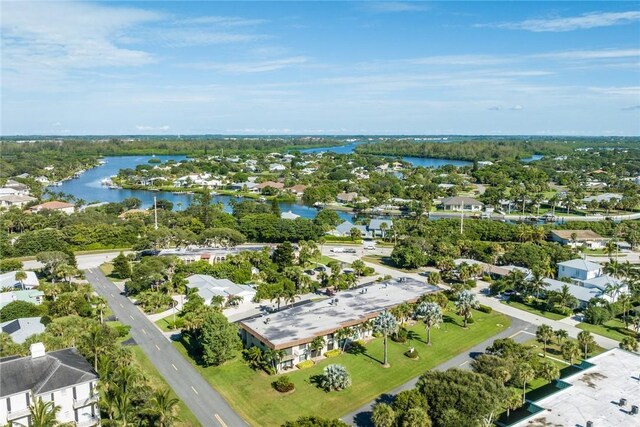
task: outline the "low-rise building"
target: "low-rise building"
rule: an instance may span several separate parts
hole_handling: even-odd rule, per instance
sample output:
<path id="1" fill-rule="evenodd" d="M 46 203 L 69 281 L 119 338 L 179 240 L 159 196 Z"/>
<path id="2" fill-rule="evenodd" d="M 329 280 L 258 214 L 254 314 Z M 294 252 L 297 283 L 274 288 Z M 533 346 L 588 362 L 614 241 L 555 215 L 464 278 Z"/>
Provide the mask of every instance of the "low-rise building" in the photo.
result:
<path id="1" fill-rule="evenodd" d="M 602 266 L 599 264 L 582 259 L 575 259 L 559 263 L 558 264 L 558 269 L 557 273 L 559 279 L 564 278 L 568 278 L 583 281 L 595 278 L 602 274 Z"/>
<path id="2" fill-rule="evenodd" d="M 622 194 L 614 193 L 602 193 L 604 194 L 600 194 L 583 198 L 583 201 L 587 203 L 592 202 L 590 201 L 602 202 L 604 201 L 609 202 L 622 200 L 623 196 Z"/>
<path id="3" fill-rule="evenodd" d="M 28 210 L 35 213 L 39 212 L 43 210 L 50 210 L 62 212 L 66 214 L 70 214 L 74 213 L 75 205 L 70 203 L 59 201 L 51 201 L 47 202 L 33 206 Z"/>
<path id="4" fill-rule="evenodd" d="M 367 228 L 371 233 L 373 237 L 383 237 L 387 232 L 393 228 L 393 220 L 377 219 L 372 219 L 369 224 Z"/>
<path id="5" fill-rule="evenodd" d="M 303 196 L 307 187 L 308 186 L 299 184 L 300 185 L 295 185 L 286 189 L 289 192 L 299 197 Z"/>
<path id="6" fill-rule="evenodd" d="M 563 245 L 568 245 L 573 247 L 580 246 L 586 247 L 590 249 L 600 249 L 604 248 L 609 240 L 608 238 L 603 237 L 591 230 L 552 230 L 550 234 L 551 236 L 551 240 L 562 244 Z"/>
<path id="7" fill-rule="evenodd" d="M 210 305 L 215 296 L 223 297 L 226 302 L 235 298 L 242 298 L 243 301 L 250 301 L 255 297 L 256 293 L 255 289 L 248 285 L 236 284 L 230 280 L 226 279 L 217 279 L 211 276 L 196 274 L 188 277 L 186 287 L 188 290 L 187 294 L 193 291 L 203 298 L 206 305 Z"/>
<path id="8" fill-rule="evenodd" d="M 20 208 L 27 204 L 38 199 L 27 195 L 16 194 L 8 194 L 0 196 L 0 208 L 5 208 L 18 207 Z"/>
<path id="9" fill-rule="evenodd" d="M 266 188 L 271 188 L 280 190 L 284 189 L 284 183 L 271 181 L 267 181 L 259 184 L 255 187 L 259 190 L 262 190 Z"/>
<path id="10" fill-rule="evenodd" d="M 0 309 L 12 302 L 17 301 L 23 301 L 31 303 L 37 305 L 41 304 L 44 298 L 44 292 L 36 289 L 30 290 L 23 290 L 4 292 L 0 293 Z"/>
<path id="11" fill-rule="evenodd" d="M 34 271 L 24 271 L 27 277 L 21 281 L 16 279 L 16 275 L 17 271 L 11 271 L 4 273 L 0 274 L 0 289 L 4 289 L 9 288 L 19 290 L 29 290 L 39 286 L 39 281 Z"/>
<path id="12" fill-rule="evenodd" d="M 456 196 L 442 199 L 440 203 L 444 210 L 455 211 L 472 211 L 474 212 L 481 211 L 484 204 L 471 197 L 466 197 Z"/>
<path id="13" fill-rule="evenodd" d="M 328 234 L 340 237 L 346 237 L 351 236 L 351 230 L 354 228 L 359 230 L 361 237 L 366 238 L 372 238 L 372 233 L 368 230 L 366 226 L 362 225 L 355 225 L 349 221 L 345 221 L 334 228 L 336 229 L 331 230 Z"/>
<path id="14" fill-rule="evenodd" d="M 11 179 L 10 179 L 5 183 L 4 188 L 9 188 L 13 189 L 17 191 L 17 194 L 25 195 L 29 195 L 29 187 L 25 184 L 16 181 Z"/>
<path id="15" fill-rule="evenodd" d="M 4 425 L 31 426 L 30 406 L 40 399 L 44 402 L 51 402 L 60 408 L 55 417 L 58 423 L 72 423 L 77 426 L 87 427 L 100 425 L 100 411 L 98 405 L 98 394 L 97 387 L 98 375 L 92 367 L 78 352 L 75 348 L 46 352 L 43 343 L 35 343 L 30 346 L 31 355 L 24 357 L 11 356 L 0 359 L 0 424 Z"/>
<path id="16" fill-rule="evenodd" d="M 27 338 L 31 337 L 33 335 L 43 333 L 45 330 L 45 326 L 42 322 L 42 317 L 30 317 L 26 318 L 22 318 L 11 320 L 6 322 L 0 323 L 0 330 L 10 336 L 15 343 L 21 344 L 25 342 Z"/>
<path id="17" fill-rule="evenodd" d="M 334 337 L 335 331 L 348 327 L 356 327 L 374 318 L 383 311 L 388 310 L 402 303 L 417 301 L 422 295 L 439 291 L 440 289 L 407 276 L 382 282 L 374 282 L 362 287 L 340 292 L 334 297 L 320 301 L 301 304 L 267 315 L 244 320 L 239 323 L 241 338 L 247 348 L 256 346 L 262 350 L 271 349 L 284 350 L 284 355 L 279 364 L 278 369 L 287 369 L 302 361 L 318 356 L 343 344 Z M 321 337 L 325 341 L 322 350 L 313 353 L 309 344 L 317 337 Z M 371 336 L 371 328 L 356 328 L 357 340 Z"/>

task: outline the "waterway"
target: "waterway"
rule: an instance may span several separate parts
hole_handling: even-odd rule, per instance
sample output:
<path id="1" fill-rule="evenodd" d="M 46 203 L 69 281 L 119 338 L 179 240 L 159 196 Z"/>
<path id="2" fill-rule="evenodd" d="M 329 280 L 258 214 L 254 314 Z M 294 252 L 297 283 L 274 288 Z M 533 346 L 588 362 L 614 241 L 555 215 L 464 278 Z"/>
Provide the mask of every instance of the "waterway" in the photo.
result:
<path id="1" fill-rule="evenodd" d="M 152 156 L 116 156 L 104 158 L 105 163 L 87 171 L 77 178 L 64 181 L 60 187 L 49 187 L 50 190 L 70 194 L 88 203 L 105 202 L 120 202 L 126 198 L 133 197 L 140 199 L 144 208 L 152 207 L 154 196 L 159 200 L 167 200 L 173 203 L 175 211 L 185 209 L 193 203 L 194 194 L 175 194 L 168 192 L 154 192 L 145 190 L 111 189 L 101 184 L 103 180 L 118 174 L 119 170 L 128 168 L 133 169 L 138 165 L 148 163 Z M 417 166 L 438 168 L 445 165 L 464 166 L 472 163 L 463 161 L 413 157 L 403 157 L 404 160 Z M 316 209 L 305 205 L 299 202 L 280 202 L 279 205 L 282 212 L 290 211 L 304 218 L 314 218 L 317 213 Z M 350 144 L 336 147 L 325 147 L 302 150 L 306 153 L 329 152 L 344 154 L 352 153 L 355 147 L 362 142 L 355 142 Z M 221 203 L 228 213 L 232 210 L 230 202 L 234 197 L 223 195 L 216 195 L 212 198 L 214 203 Z M 188 157 L 179 155 L 177 156 L 154 156 L 163 163 L 170 160 L 183 161 Z M 354 216 L 350 213 L 337 211 L 338 215 L 345 220 L 352 220 Z"/>

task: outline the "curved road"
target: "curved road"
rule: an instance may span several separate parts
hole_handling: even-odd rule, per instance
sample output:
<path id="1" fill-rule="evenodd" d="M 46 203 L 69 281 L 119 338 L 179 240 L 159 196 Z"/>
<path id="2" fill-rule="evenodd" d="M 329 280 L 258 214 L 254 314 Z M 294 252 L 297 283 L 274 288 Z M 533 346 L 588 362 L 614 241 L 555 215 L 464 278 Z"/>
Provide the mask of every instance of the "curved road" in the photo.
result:
<path id="1" fill-rule="evenodd" d="M 210 385 L 182 355 L 178 352 L 161 332 L 128 298 L 120 294 L 120 290 L 97 268 L 91 268 L 85 271 L 86 279 L 90 282 L 97 293 L 106 298 L 113 312 L 121 322 L 131 326 L 131 335 L 178 396 L 189 408 L 204 427 L 241 427 L 249 424 L 244 421 Z"/>

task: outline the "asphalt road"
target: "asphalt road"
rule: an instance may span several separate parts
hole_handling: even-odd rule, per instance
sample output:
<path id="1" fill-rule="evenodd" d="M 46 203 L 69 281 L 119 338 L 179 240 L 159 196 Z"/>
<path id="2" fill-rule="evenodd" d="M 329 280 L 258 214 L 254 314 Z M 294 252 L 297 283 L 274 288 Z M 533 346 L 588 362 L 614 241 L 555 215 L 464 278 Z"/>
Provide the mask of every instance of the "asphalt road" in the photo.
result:
<path id="1" fill-rule="evenodd" d="M 523 343 L 535 336 L 536 326 L 518 319 L 512 318 L 512 322 L 509 328 L 473 347 L 466 352 L 460 354 L 435 367 L 434 369 L 443 371 L 452 368 L 457 368 L 466 369 L 470 368 L 470 362 L 476 354 L 481 353 L 497 339 L 511 337 L 517 342 Z M 379 402 L 389 402 L 394 396 L 402 391 L 414 388 L 419 378 L 418 376 L 404 384 L 380 396 L 376 399 L 371 401 L 354 411 L 342 417 L 343 421 L 351 425 L 361 427 L 372 427 L 371 415 L 374 405 Z"/>
<path id="2" fill-rule="evenodd" d="M 248 424 L 243 420 L 194 368 L 172 345 L 156 326 L 150 322 L 142 312 L 124 296 L 120 294 L 120 290 L 96 267 L 85 271 L 86 278 L 90 282 L 97 293 L 106 298 L 114 314 L 123 323 L 131 326 L 131 335 L 160 373 L 179 397 L 189 408 L 204 427 L 240 427 Z"/>

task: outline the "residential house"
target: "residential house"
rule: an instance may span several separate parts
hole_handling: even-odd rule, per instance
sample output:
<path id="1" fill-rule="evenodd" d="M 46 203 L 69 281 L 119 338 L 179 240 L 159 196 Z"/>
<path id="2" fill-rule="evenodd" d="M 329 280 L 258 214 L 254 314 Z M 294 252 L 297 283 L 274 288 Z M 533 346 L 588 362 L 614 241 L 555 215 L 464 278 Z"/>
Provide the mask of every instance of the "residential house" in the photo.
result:
<path id="1" fill-rule="evenodd" d="M 372 219 L 368 226 L 368 230 L 372 235 L 374 237 L 382 237 L 393 228 L 393 220 L 376 219 Z"/>
<path id="2" fill-rule="evenodd" d="M 286 171 L 286 166 L 283 165 L 278 163 L 273 163 L 269 165 L 269 171 L 274 172 Z"/>
<path id="3" fill-rule="evenodd" d="M 35 213 L 39 212 L 43 210 L 52 210 L 62 212 L 68 214 L 72 214 L 75 209 L 75 205 L 66 202 L 58 201 L 52 201 L 48 202 L 33 206 L 28 210 Z"/>
<path id="4" fill-rule="evenodd" d="M 35 178 L 35 181 L 39 183 L 44 185 L 48 185 L 50 182 L 50 181 L 47 177 L 43 176 L 39 176 Z"/>
<path id="5" fill-rule="evenodd" d="M 551 230 L 551 240 L 562 244 L 574 247 L 581 246 L 591 249 L 601 249 L 605 247 L 609 239 L 601 236 L 593 231 L 589 230 Z"/>
<path id="6" fill-rule="evenodd" d="M 271 188 L 279 190 L 283 190 L 284 188 L 284 183 L 271 181 L 268 181 L 258 184 L 256 188 L 261 191 L 262 190 L 266 188 Z"/>
<path id="7" fill-rule="evenodd" d="M 340 193 L 336 196 L 336 200 L 341 203 L 365 203 L 369 201 L 369 199 L 363 196 L 359 196 L 357 192 L 342 192 L 344 193 Z"/>
<path id="8" fill-rule="evenodd" d="M 355 225 L 349 221 L 345 221 L 338 225 L 335 229 L 331 230 L 328 234 L 340 237 L 347 237 L 351 235 L 351 231 L 354 227 L 359 230 L 362 237 L 365 238 L 372 238 L 372 235 L 365 225 Z"/>
<path id="9" fill-rule="evenodd" d="M 25 184 L 10 179 L 5 183 L 4 188 L 9 188 L 17 191 L 18 193 L 17 194 L 27 195 L 31 194 L 29 192 L 29 187 Z"/>
<path id="10" fill-rule="evenodd" d="M 0 359 L 0 425 L 8 424 L 16 426 L 28 426 L 32 425 L 29 407 L 41 398 L 43 402 L 52 402 L 60 408 L 55 417 L 57 422 L 83 427 L 98 426 L 100 422 L 100 410 L 98 406 L 99 394 L 97 388 L 98 374 L 87 361 L 75 348 L 46 352 L 43 343 L 35 343 L 30 346 L 30 355 L 25 357 L 7 357 Z"/>
<path id="11" fill-rule="evenodd" d="M 557 274 L 559 279 L 564 278 L 568 278 L 583 281 L 599 277 L 602 273 L 602 268 L 600 264 L 595 263 L 582 259 L 576 259 L 558 263 Z"/>
<path id="12" fill-rule="evenodd" d="M 27 195 L 18 194 L 8 194 L 0 196 L 0 208 L 5 208 L 18 207 L 20 208 L 27 204 L 38 199 Z"/>
<path id="13" fill-rule="evenodd" d="M 31 303 L 36 305 L 40 305 L 44 298 L 44 292 L 36 289 L 29 290 L 17 290 L 5 292 L 0 293 L 0 309 L 12 302 L 17 301 L 23 301 Z"/>
<path id="14" fill-rule="evenodd" d="M 284 355 L 279 361 L 278 370 L 289 369 L 299 362 L 320 356 L 325 352 L 345 345 L 345 341 L 340 341 L 334 336 L 335 332 L 346 327 L 356 327 L 374 318 L 380 313 L 403 303 L 411 303 L 417 301 L 422 295 L 439 291 L 439 288 L 409 277 L 401 277 L 381 282 L 373 282 L 361 287 L 338 293 L 335 297 L 319 301 L 300 304 L 263 316 L 246 319 L 239 323 L 241 338 L 246 349 L 255 346 L 264 351 L 268 349 L 283 350 Z M 352 340 L 369 338 L 373 332 L 370 328 L 354 328 L 356 335 Z M 324 339 L 323 348 L 318 351 L 312 351 L 310 344 L 317 336 Z"/>
<path id="15" fill-rule="evenodd" d="M 476 212 L 481 211 L 484 204 L 480 202 L 473 198 L 464 196 L 456 196 L 442 199 L 440 203 L 443 207 L 444 210 L 455 211 L 471 211 Z"/>
<path id="16" fill-rule="evenodd" d="M 262 246 L 249 247 L 245 246 L 240 249 L 236 248 L 230 248 L 196 247 L 156 250 L 150 250 L 146 253 L 143 252 L 143 255 L 163 256 L 168 256 L 175 257 L 188 264 L 197 261 L 205 261 L 210 264 L 214 264 L 225 261 L 228 256 L 239 254 L 242 251 L 260 251 Z"/>
<path id="17" fill-rule="evenodd" d="M 197 274 L 188 277 L 186 286 L 188 295 L 191 292 L 197 292 L 199 296 L 203 298 L 205 305 L 210 305 L 214 296 L 219 296 L 223 297 L 225 301 L 235 298 L 242 298 L 243 301 L 250 301 L 256 296 L 256 291 L 250 286 L 241 284 L 239 285 L 227 279 L 217 279 L 211 276 Z"/>
<path id="18" fill-rule="evenodd" d="M 287 212 L 282 212 L 280 216 L 282 218 L 280 219 L 285 219 L 294 220 L 300 217 L 300 215 L 297 215 L 290 210 Z"/>
<path id="19" fill-rule="evenodd" d="M 553 291 L 560 292 L 563 287 L 567 286 L 569 293 L 577 299 L 579 308 L 585 308 L 591 299 L 596 298 L 600 298 L 603 296 L 601 290 L 594 288 L 589 288 L 575 284 L 549 278 L 545 278 L 543 281 L 545 285 L 544 290 L 546 292 Z"/>
<path id="20" fill-rule="evenodd" d="M 0 274 L 0 289 L 4 289 L 9 288 L 18 290 L 22 289 L 25 290 L 29 290 L 39 286 L 39 282 L 35 272 L 31 271 L 25 271 L 27 278 L 21 282 L 15 279 L 17 271 L 12 271 Z"/>
<path id="21" fill-rule="evenodd" d="M 19 344 L 23 344 L 27 339 L 33 335 L 43 333 L 45 330 L 45 326 L 42 322 L 42 317 L 30 317 L 26 318 L 22 318 L 11 320 L 6 322 L 0 323 L 0 330 L 4 333 L 8 334 L 15 343 Z"/>
<path id="22" fill-rule="evenodd" d="M 293 194 L 297 197 L 302 197 L 307 187 L 308 186 L 304 185 L 299 184 L 285 189 L 289 192 Z"/>
<path id="23" fill-rule="evenodd" d="M 254 182 L 248 181 L 247 182 L 243 182 L 235 183 L 230 184 L 229 187 L 230 190 L 239 191 L 246 191 L 254 193 L 259 193 L 259 191 L 258 184 Z"/>
<path id="24" fill-rule="evenodd" d="M 587 203 L 592 202 L 590 201 L 595 201 L 599 203 L 604 201 L 609 202 L 616 202 L 620 200 L 622 200 L 623 196 L 622 194 L 612 193 L 602 193 L 604 194 L 600 194 L 583 198 L 583 201 Z"/>

